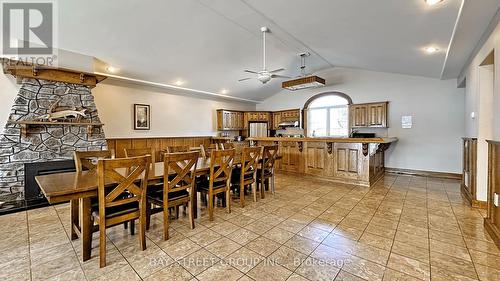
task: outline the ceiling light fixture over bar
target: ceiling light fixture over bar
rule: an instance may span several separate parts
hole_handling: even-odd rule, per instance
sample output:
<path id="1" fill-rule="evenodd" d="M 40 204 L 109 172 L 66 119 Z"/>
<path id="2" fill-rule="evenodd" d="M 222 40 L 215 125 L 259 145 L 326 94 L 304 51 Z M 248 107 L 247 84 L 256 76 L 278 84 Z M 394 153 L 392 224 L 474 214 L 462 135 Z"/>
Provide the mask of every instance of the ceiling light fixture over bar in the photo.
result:
<path id="1" fill-rule="evenodd" d="M 443 1 L 444 0 L 425 0 L 426 4 L 429 4 L 427 5 L 432 6 L 437 4 Z"/>

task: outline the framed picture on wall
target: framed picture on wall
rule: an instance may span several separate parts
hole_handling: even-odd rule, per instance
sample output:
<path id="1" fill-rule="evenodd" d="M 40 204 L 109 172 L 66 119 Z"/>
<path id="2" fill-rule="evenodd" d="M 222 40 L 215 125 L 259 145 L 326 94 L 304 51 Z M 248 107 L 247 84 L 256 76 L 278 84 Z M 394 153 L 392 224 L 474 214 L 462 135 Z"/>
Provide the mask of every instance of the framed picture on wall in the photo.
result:
<path id="1" fill-rule="evenodd" d="M 150 130 L 150 105 L 140 104 L 134 104 L 134 129 L 137 130 Z"/>

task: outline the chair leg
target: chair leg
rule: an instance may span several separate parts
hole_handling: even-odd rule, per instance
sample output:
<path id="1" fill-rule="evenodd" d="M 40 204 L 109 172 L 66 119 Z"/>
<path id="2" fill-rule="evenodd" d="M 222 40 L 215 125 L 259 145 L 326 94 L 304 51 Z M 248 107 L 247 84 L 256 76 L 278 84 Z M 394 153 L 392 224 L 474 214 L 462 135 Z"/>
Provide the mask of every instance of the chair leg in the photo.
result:
<path id="1" fill-rule="evenodd" d="M 175 209 L 175 218 L 178 219 L 179 219 L 179 206 L 176 206 Z"/>
<path id="2" fill-rule="evenodd" d="M 194 229 L 195 226 L 194 221 L 194 208 L 193 204 L 194 205 L 192 200 L 190 200 L 188 204 L 189 212 L 189 217 L 191 229 Z"/>
<path id="3" fill-rule="evenodd" d="M 271 184 L 272 194 L 275 195 L 275 177 L 274 172 L 271 178 Z"/>
<path id="4" fill-rule="evenodd" d="M 244 199 L 245 193 L 245 186 L 242 184 L 240 184 L 240 204 L 243 209 L 244 205 L 244 203 L 245 197 Z"/>
<path id="5" fill-rule="evenodd" d="M 164 227 L 163 225 L 164 231 L 164 240 L 168 240 L 169 238 L 169 222 L 170 214 L 169 216 L 168 196 L 167 198 L 166 196 L 167 200 L 164 200 L 163 213 L 163 217 Z"/>
<path id="6" fill-rule="evenodd" d="M 102 223 L 99 227 L 100 238 L 99 247 L 100 264 L 100 268 L 102 268 L 106 266 L 106 230 L 104 222 L 100 221 L 99 223 Z"/>
<path id="7" fill-rule="evenodd" d="M 135 220 L 131 220 L 129 221 L 130 223 L 130 231 L 131 235 L 135 235 Z"/>
<path id="8" fill-rule="evenodd" d="M 146 202 L 146 230 L 149 230 L 150 228 L 151 216 L 152 204 L 148 202 L 147 204 Z"/>
<path id="9" fill-rule="evenodd" d="M 231 213 L 231 206 L 230 204 L 231 202 L 230 189 L 227 189 L 225 199 L 226 199 L 225 203 L 226 201 L 226 208 L 228 213 Z"/>
<path id="10" fill-rule="evenodd" d="M 212 221 L 213 221 L 214 203 L 214 196 L 211 194 L 209 194 L 208 197 L 208 204 L 209 220 Z"/>
<path id="11" fill-rule="evenodd" d="M 261 199 L 264 199 L 265 197 L 265 181 L 264 177 L 262 177 L 260 185 Z"/>
<path id="12" fill-rule="evenodd" d="M 139 223 L 139 240 L 141 248 L 142 251 L 146 250 L 146 238 L 145 234 L 146 230 L 146 212 L 145 208 L 141 208 L 140 212 Z"/>
<path id="13" fill-rule="evenodd" d="M 125 230 L 129 229 L 128 228 L 128 222 L 124 222 L 123 225 Z"/>
<path id="14" fill-rule="evenodd" d="M 255 202 L 257 202 L 257 189 L 258 183 L 257 181 L 251 185 L 253 196 L 254 203 Z"/>

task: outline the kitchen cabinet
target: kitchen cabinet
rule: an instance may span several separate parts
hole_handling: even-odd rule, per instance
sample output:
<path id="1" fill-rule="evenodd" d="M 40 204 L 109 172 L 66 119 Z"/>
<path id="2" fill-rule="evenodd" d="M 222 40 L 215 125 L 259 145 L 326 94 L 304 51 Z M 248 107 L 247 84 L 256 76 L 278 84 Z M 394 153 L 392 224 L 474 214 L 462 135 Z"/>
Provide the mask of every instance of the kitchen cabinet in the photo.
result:
<path id="1" fill-rule="evenodd" d="M 248 116 L 248 121 L 251 122 L 269 122 L 270 118 L 269 115 L 271 114 L 268 112 L 247 112 Z"/>
<path id="2" fill-rule="evenodd" d="M 279 129 L 279 125 L 282 121 L 281 116 L 282 116 L 281 112 L 273 112 L 272 115 L 272 124 L 271 129 L 273 130 L 277 130 Z"/>
<path id="3" fill-rule="evenodd" d="M 305 173 L 307 174 L 321 176 L 325 176 L 329 174 L 326 169 L 328 164 L 326 159 L 329 155 L 326 148 L 327 144 L 322 142 L 312 143 L 307 143 L 305 150 Z"/>
<path id="4" fill-rule="evenodd" d="M 299 122 L 300 120 L 300 109 L 294 109 L 292 110 L 288 110 L 273 112 L 272 115 L 272 129 L 274 130 L 278 130 L 279 128 L 279 124 L 282 122 Z"/>
<path id="5" fill-rule="evenodd" d="M 288 142 L 284 141 L 279 143 L 279 147 L 280 155 L 282 156 L 280 168 L 282 171 L 295 172 L 299 172 L 300 158 L 301 152 L 299 151 L 299 147 L 297 142 Z"/>
<path id="6" fill-rule="evenodd" d="M 244 128 L 244 112 L 225 110 L 220 109 L 222 110 L 217 110 L 217 129 L 221 131 L 228 130 L 243 130 Z"/>
<path id="7" fill-rule="evenodd" d="M 353 104 L 349 106 L 350 123 L 351 128 L 375 127 L 382 128 L 387 128 L 387 108 L 388 102 L 378 102 L 380 103 L 357 104 Z"/>
<path id="8" fill-rule="evenodd" d="M 337 143 L 334 150 L 334 168 L 333 172 L 335 177 L 341 177 L 341 178 L 357 180 L 360 179 L 363 174 L 363 158 L 361 155 L 361 144 L 351 143 Z"/>

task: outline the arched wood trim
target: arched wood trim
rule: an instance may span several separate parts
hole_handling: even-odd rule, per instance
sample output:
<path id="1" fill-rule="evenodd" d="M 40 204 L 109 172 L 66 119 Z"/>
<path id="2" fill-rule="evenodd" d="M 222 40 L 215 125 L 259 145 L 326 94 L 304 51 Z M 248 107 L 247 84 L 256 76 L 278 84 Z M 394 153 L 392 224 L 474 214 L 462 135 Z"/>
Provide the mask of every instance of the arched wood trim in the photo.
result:
<path id="1" fill-rule="evenodd" d="M 318 94 L 317 94 L 313 96 L 307 100 L 304 106 L 304 109 L 307 109 L 309 106 L 315 99 L 320 98 L 326 96 L 338 96 L 344 98 L 348 101 L 348 105 L 353 104 L 351 97 L 344 93 L 335 91 L 331 91 L 333 92 L 326 92 Z"/>
<path id="2" fill-rule="evenodd" d="M 307 110 L 309 106 L 312 102 L 318 98 L 331 95 L 334 96 L 338 96 L 344 98 L 348 101 L 348 105 L 354 104 L 351 98 L 351 97 L 344 93 L 336 91 L 332 91 L 330 92 L 326 92 L 317 94 L 308 99 L 305 104 L 302 111 L 302 122 L 305 136 L 308 136 L 307 125 Z"/>

